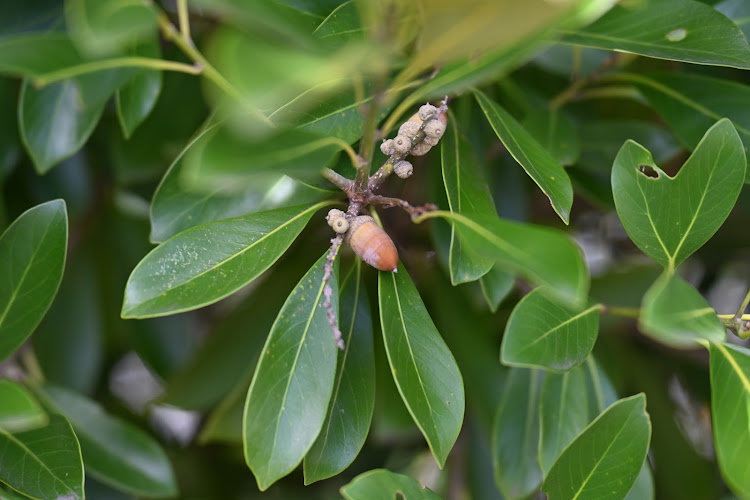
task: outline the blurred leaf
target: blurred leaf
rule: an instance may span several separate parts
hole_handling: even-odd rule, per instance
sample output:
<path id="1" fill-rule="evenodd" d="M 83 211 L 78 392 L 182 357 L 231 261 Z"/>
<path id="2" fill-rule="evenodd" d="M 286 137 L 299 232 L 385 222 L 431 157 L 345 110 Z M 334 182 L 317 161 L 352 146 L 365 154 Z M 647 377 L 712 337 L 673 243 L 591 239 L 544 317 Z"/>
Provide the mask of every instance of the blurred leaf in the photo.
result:
<path id="1" fill-rule="evenodd" d="M 45 425 L 48 421 L 48 417 L 31 394 L 20 383 L 7 379 L 0 379 L 0 429 L 10 432 L 16 432 L 38 427 Z"/>
<path id="2" fill-rule="evenodd" d="M 605 496 L 613 499 L 624 498 L 635 482 L 646 458 L 651 434 L 651 425 L 649 416 L 645 410 L 645 395 L 641 394 L 617 401 L 587 427 L 565 450 L 549 471 L 542 488 L 547 494 L 550 500 Z"/>
<path id="3" fill-rule="evenodd" d="M 556 299 L 579 306 L 583 303 L 589 286 L 589 278 L 580 251 L 577 246 L 562 233 L 545 227 L 522 224 L 504 220 L 497 217 L 487 217 L 477 223 L 459 214 L 441 211 L 428 212 L 427 217 L 441 217 L 455 223 L 459 235 L 466 244 L 479 252 L 494 258 L 507 270 L 518 273 L 536 285 L 549 285 L 547 291 Z"/>
<path id="4" fill-rule="evenodd" d="M 81 450 L 76 436 L 67 420 L 59 415 L 52 415 L 48 426 L 33 430 L 11 434 L 0 427 L 0 480 L 15 490 L 33 498 L 78 500 L 84 498 L 84 485 L 83 464 L 81 460 Z"/>
<path id="5" fill-rule="evenodd" d="M 318 172 L 341 150 L 342 144 L 339 139 L 331 137 L 322 137 L 300 129 L 282 131 L 270 138 L 256 140 L 237 136 L 225 126 L 212 130 L 198 145 L 194 145 L 184 154 L 181 181 L 194 190 L 223 190 L 227 193 L 241 191 L 258 182 L 268 182 L 283 173 Z"/>
<path id="6" fill-rule="evenodd" d="M 461 214 L 474 221 L 476 218 L 496 213 L 494 203 L 479 165 L 467 139 L 459 133 L 458 124 L 455 119 L 451 119 L 442 143 L 441 153 L 443 178 L 451 212 Z M 450 256 L 449 264 L 451 283 L 455 285 L 477 280 L 488 272 L 494 263 L 492 259 L 478 254 L 469 246 L 465 246 L 457 236 L 455 226 L 451 231 Z"/>
<path id="7" fill-rule="evenodd" d="M 565 42 L 604 49 L 635 53 L 650 57 L 712 65 L 728 66 L 738 68 L 750 68 L 750 48 L 742 32 L 733 22 L 709 6 L 694 0 L 662 0 L 650 2 L 639 2 L 635 7 L 616 6 L 596 22 L 578 31 L 563 31 Z"/>
<path id="8" fill-rule="evenodd" d="M 501 361 L 507 365 L 532 367 L 553 370 L 567 370 L 583 362 L 592 350 L 597 337 L 601 305 L 595 305 L 584 308 L 572 308 L 550 300 L 544 290 L 540 287 L 527 294 L 515 307 L 507 323 L 502 343 L 501 354 Z"/>
<path id="9" fill-rule="evenodd" d="M 332 49 L 336 49 L 353 42 L 360 41 L 365 38 L 365 32 L 360 22 L 359 15 L 356 4 L 354 0 L 349 0 L 336 7 L 320 25 L 313 32 L 314 37 L 322 41 Z"/>
<path id="10" fill-rule="evenodd" d="M 256 478 L 259 487 L 262 491 L 297 467 L 314 443 L 323 426 L 334 383 L 337 349 L 323 303 L 325 299 L 323 277 L 328 252 L 326 252 L 307 273 L 292 292 L 280 311 L 268 337 L 247 394 L 243 419 L 243 439 L 245 459 Z M 338 290 L 336 262 L 329 283 L 332 290 Z M 333 310 L 338 310 L 338 294 L 333 293 L 330 300 Z"/>
<path id="11" fill-rule="evenodd" d="M 570 119 L 567 115 L 558 110 L 546 109 L 534 112 L 526 116 L 523 122 L 523 127 L 552 157 L 559 165 L 568 166 L 577 163 L 581 150 L 581 138 L 579 134 L 579 129 Z"/>
<path id="12" fill-rule="evenodd" d="M 198 438 L 200 444 L 215 442 L 242 444 L 243 419 L 245 399 L 251 378 L 247 377 L 244 381 L 235 387 L 208 416 Z M 252 368 L 254 368 L 258 359 L 253 359 Z M 252 376 L 252 370 L 249 375 Z"/>
<path id="13" fill-rule="evenodd" d="M 125 137 L 129 138 L 135 130 L 151 112 L 155 106 L 162 88 L 163 75 L 161 71 L 151 70 L 142 70 L 137 73 L 124 85 L 117 92 L 117 107 L 118 117 Z M 158 37 L 154 37 L 130 51 L 136 56 L 155 58 L 161 58 L 161 51 Z M 90 0 L 77 0 L 81 1 L 92 1 Z"/>
<path id="14" fill-rule="evenodd" d="M 56 294 L 61 281 L 67 252 L 68 224 L 65 202 L 61 200 L 54 200 L 29 209 L 16 219 L 0 237 L 0 283 L 4 283 L 0 290 L 0 360 L 4 359 L 18 348 L 35 329 L 46 313 Z"/>
<path id="15" fill-rule="evenodd" d="M 654 500 L 654 484 L 653 475 L 649 463 L 648 456 L 633 486 L 624 500 Z"/>
<path id="16" fill-rule="evenodd" d="M 151 241 L 160 243 L 182 231 L 201 224 L 269 209 L 307 202 L 312 203 L 318 201 L 329 193 L 282 175 L 270 177 L 262 182 L 255 182 L 247 186 L 243 191 L 228 193 L 221 190 L 210 192 L 196 192 L 185 190 L 180 180 L 184 165 L 183 158 L 193 146 L 200 148 L 216 131 L 215 125 L 209 126 L 197 134 L 174 161 L 163 177 L 154 195 L 151 207 Z"/>
<path id="17" fill-rule="evenodd" d="M 0 39 L 0 72 L 17 77 L 38 77 L 54 71 L 82 63 L 84 60 L 78 53 L 67 34 L 54 32 L 46 32 L 42 33 L 22 33 Z"/>
<path id="18" fill-rule="evenodd" d="M 707 241 L 719 228 L 734 206 L 745 177 L 745 156 L 742 143 L 736 131 L 728 119 L 722 119 L 707 131 L 700 143 L 676 176 L 670 177 L 655 164 L 649 151 L 632 141 L 626 142 L 618 154 L 612 170 L 612 187 L 618 214 L 629 236 L 642 251 L 671 271 Z"/>
<path id="19" fill-rule="evenodd" d="M 37 0 L 33 2 L 18 2 L 8 3 L 4 6 L 3 15 L 0 19 L 0 37 L 5 37 L 25 32 L 40 31 L 44 31 L 57 28 L 61 28 L 63 13 L 63 3 L 58 0 Z"/>
<path id="20" fill-rule="evenodd" d="M 629 74 L 620 74 L 617 78 L 634 84 L 684 145 L 692 150 L 696 148 L 702 138 L 703 131 L 708 129 L 717 121 L 724 117 L 730 118 L 743 141 L 750 145 L 750 87 L 734 81 L 687 73 L 648 73 L 643 75 Z"/>
<path id="21" fill-rule="evenodd" d="M 16 120 L 6 119 L 8 120 L 0 120 L 0 184 L 7 175 L 8 175 L 19 160 L 21 151 L 21 145 Z M 9 78 L 0 77 L 0 109 L 13 109 L 17 100 L 17 86 L 15 81 Z"/>
<path id="22" fill-rule="evenodd" d="M 613 404 L 618 400 L 618 396 L 606 374 L 595 360 L 593 356 L 589 356 L 586 360 L 583 366 L 585 369 L 588 399 L 589 423 L 593 420 L 608 407 Z"/>
<path id="23" fill-rule="evenodd" d="M 617 153 L 625 141 L 630 139 L 642 145 L 651 152 L 657 164 L 666 162 L 680 152 L 681 148 L 673 136 L 665 129 L 650 122 L 638 120 L 588 120 L 580 125 L 581 149 L 580 164 L 606 173 L 608 178 Z"/>
<path id="24" fill-rule="evenodd" d="M 569 223 L 570 210 L 573 202 L 573 193 L 571 184 L 567 174 L 559 163 L 506 111 L 480 91 L 475 91 L 475 95 L 490 124 L 507 149 L 549 199 L 553 208 L 565 223 Z"/>
<path id="25" fill-rule="evenodd" d="M 542 386 L 539 410 L 540 415 L 539 462 L 544 476 L 548 473 L 551 467 L 566 447 L 572 442 L 591 420 L 588 405 L 587 378 L 587 366 L 578 366 L 563 373 L 547 373 Z"/>
<path id="26" fill-rule="evenodd" d="M 22 87 L 18 110 L 19 126 L 23 142 L 39 173 L 44 173 L 57 164 L 77 152 L 87 141 L 100 119 L 106 102 L 123 82 L 124 83 L 134 71 L 127 69 L 102 71 L 50 84 L 37 90 L 26 79 Z"/>
<path id="27" fill-rule="evenodd" d="M 750 445 L 750 353 L 748 349 L 728 344 L 712 343 L 709 347 L 710 356 L 711 410 L 716 451 L 720 469 L 725 480 L 732 490 L 742 498 L 750 496 L 750 463 L 745 458 L 745 452 Z"/>
<path id="28" fill-rule="evenodd" d="M 139 2 L 124 2 L 120 0 L 66 0 L 65 16 L 68 29 L 77 47 L 84 53 L 95 55 L 102 55 L 116 52 L 133 43 L 147 38 L 157 32 L 157 10 L 150 4 Z"/>
<path id="29" fill-rule="evenodd" d="M 399 264 L 398 272 L 379 272 L 379 294 L 380 316 L 385 347 L 392 374 L 406 407 L 423 434 L 440 468 L 445 465 L 445 461 L 457 438 L 462 425 L 465 406 L 462 377 L 454 358 L 433 323 L 417 290 L 403 264 Z"/>
<path id="30" fill-rule="evenodd" d="M 116 488 L 136 495 L 152 497 L 174 497 L 177 493 L 176 480 L 168 457 L 157 441 L 139 428 L 129 423 L 107 414 L 97 403 L 65 388 L 48 384 L 39 387 L 38 394 L 44 403 L 54 411 L 60 412 L 69 419 L 80 441 L 86 471 L 101 481 Z"/>
<path id="31" fill-rule="evenodd" d="M 126 286 L 122 318 L 139 318 L 159 316 L 195 309 L 215 302 L 238 290 L 256 278 L 274 263 L 296 238 L 316 211 L 329 203 L 322 202 L 312 206 L 305 205 L 278 209 L 204 224 L 187 230 L 171 238 L 150 252 L 134 269 Z"/>
<path id="32" fill-rule="evenodd" d="M 640 329 L 656 340 L 675 348 L 695 348 L 701 339 L 713 342 L 720 342 L 726 338 L 725 329 L 716 315 L 716 311 L 712 308 L 696 289 L 677 275 L 666 273 L 660 277 L 644 295 L 639 322 Z"/>
<path id="33" fill-rule="evenodd" d="M 538 448 L 540 427 L 539 422 L 539 398 L 544 375 L 544 371 L 521 368 L 512 368 L 505 382 L 502 396 L 493 426 L 492 441 L 492 451 L 495 481 L 499 489 L 507 499 L 522 499 L 536 491 L 543 480 L 538 458 Z"/>
<path id="34" fill-rule="evenodd" d="M 360 275 L 362 264 L 359 259 L 341 290 L 339 320 L 345 347 L 338 360 L 335 382 L 326 418 L 319 436 L 304 459 L 305 485 L 334 476 L 349 466 L 359 453 L 366 439 L 372 418 L 375 398 L 372 319 L 366 289 Z"/>
<path id="35" fill-rule="evenodd" d="M 715 4 L 714 7 L 717 11 L 723 14 L 734 21 L 743 32 L 746 38 L 750 38 L 750 5 L 744 0 L 725 0 Z"/>
<path id="36" fill-rule="evenodd" d="M 515 277 L 511 274 L 503 271 L 496 263 L 487 273 L 479 279 L 483 295 L 492 313 L 496 313 L 500 304 L 513 288 L 515 284 Z"/>
<path id="37" fill-rule="evenodd" d="M 401 498 L 412 500 L 438 500 L 442 498 L 426 487 L 420 485 L 418 481 L 408 476 L 396 473 L 383 469 L 375 469 L 359 475 L 348 484 L 342 487 L 340 491 L 345 499 L 350 500 L 394 499 Z"/>

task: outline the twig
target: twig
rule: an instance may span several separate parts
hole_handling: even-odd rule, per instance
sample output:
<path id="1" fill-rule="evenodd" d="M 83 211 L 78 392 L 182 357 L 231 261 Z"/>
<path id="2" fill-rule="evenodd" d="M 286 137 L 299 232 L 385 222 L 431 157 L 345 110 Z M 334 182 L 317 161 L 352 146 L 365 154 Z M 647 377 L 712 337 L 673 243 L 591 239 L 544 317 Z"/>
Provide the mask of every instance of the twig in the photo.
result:
<path id="1" fill-rule="evenodd" d="M 367 200 L 369 204 L 382 206 L 386 208 L 398 207 L 404 210 L 413 218 L 415 218 L 425 213 L 439 209 L 435 204 L 429 203 L 419 206 L 413 206 L 406 201 L 398 198 L 380 196 L 378 195 L 371 195 Z"/>
<path id="2" fill-rule="evenodd" d="M 323 306 L 326 310 L 326 314 L 333 333 L 333 335 L 339 349 L 344 350 L 345 346 L 344 342 L 342 338 L 342 333 L 339 328 L 336 313 L 333 309 L 331 299 L 334 292 L 329 283 L 330 278 L 333 272 L 333 266 L 340 247 L 343 241 L 343 235 L 338 235 L 331 240 L 331 244 L 324 267 L 323 286 L 323 294 L 325 298 Z"/>

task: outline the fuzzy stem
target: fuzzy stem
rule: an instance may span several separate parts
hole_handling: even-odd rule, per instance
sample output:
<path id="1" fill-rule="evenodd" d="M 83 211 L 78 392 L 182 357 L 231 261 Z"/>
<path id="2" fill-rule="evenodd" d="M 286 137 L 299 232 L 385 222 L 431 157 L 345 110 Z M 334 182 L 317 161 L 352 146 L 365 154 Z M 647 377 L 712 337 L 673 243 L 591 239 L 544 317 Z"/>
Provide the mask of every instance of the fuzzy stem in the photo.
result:
<path id="1" fill-rule="evenodd" d="M 425 213 L 439 209 L 436 205 L 429 203 L 419 206 L 413 206 L 406 201 L 398 198 L 380 196 L 378 195 L 371 195 L 367 200 L 369 204 L 382 206 L 386 208 L 394 207 L 398 207 L 404 210 L 413 218 L 415 218 Z"/>
<path id="2" fill-rule="evenodd" d="M 340 247 L 343 241 L 343 236 L 339 234 L 335 238 L 331 239 L 331 244 L 324 267 L 323 286 L 323 294 L 325 298 L 323 305 L 326 311 L 327 318 L 332 331 L 333 336 L 339 349 L 344 350 L 345 346 L 344 342 L 342 338 L 342 333 L 338 326 L 338 321 L 336 313 L 333 309 L 331 301 L 331 296 L 339 291 L 334 291 L 331 287 L 329 283 L 330 278 L 333 272 L 333 266 Z"/>

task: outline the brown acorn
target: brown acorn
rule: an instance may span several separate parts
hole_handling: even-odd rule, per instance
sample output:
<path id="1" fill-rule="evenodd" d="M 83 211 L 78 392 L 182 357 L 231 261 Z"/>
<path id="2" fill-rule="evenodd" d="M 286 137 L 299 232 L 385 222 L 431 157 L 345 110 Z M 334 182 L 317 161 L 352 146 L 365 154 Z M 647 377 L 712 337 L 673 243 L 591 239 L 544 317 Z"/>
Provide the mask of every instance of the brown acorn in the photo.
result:
<path id="1" fill-rule="evenodd" d="M 346 241 L 356 254 L 366 263 L 382 271 L 397 271 L 398 261 L 398 253 L 392 240 L 382 228 L 376 224 L 373 218 L 369 216 L 357 216 L 350 221 L 350 226 L 345 238 Z"/>

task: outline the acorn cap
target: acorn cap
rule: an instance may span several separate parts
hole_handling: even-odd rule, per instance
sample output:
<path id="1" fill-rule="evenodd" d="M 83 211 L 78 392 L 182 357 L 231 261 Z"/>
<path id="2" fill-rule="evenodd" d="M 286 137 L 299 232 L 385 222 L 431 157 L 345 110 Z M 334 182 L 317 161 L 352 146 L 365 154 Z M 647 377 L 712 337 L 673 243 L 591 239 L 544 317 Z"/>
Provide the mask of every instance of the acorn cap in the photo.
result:
<path id="1" fill-rule="evenodd" d="M 345 240 L 348 244 L 352 234 L 362 225 L 368 222 L 374 222 L 374 220 L 371 216 L 363 215 L 355 217 L 350 221 L 349 225 L 349 229 L 345 236 Z"/>

